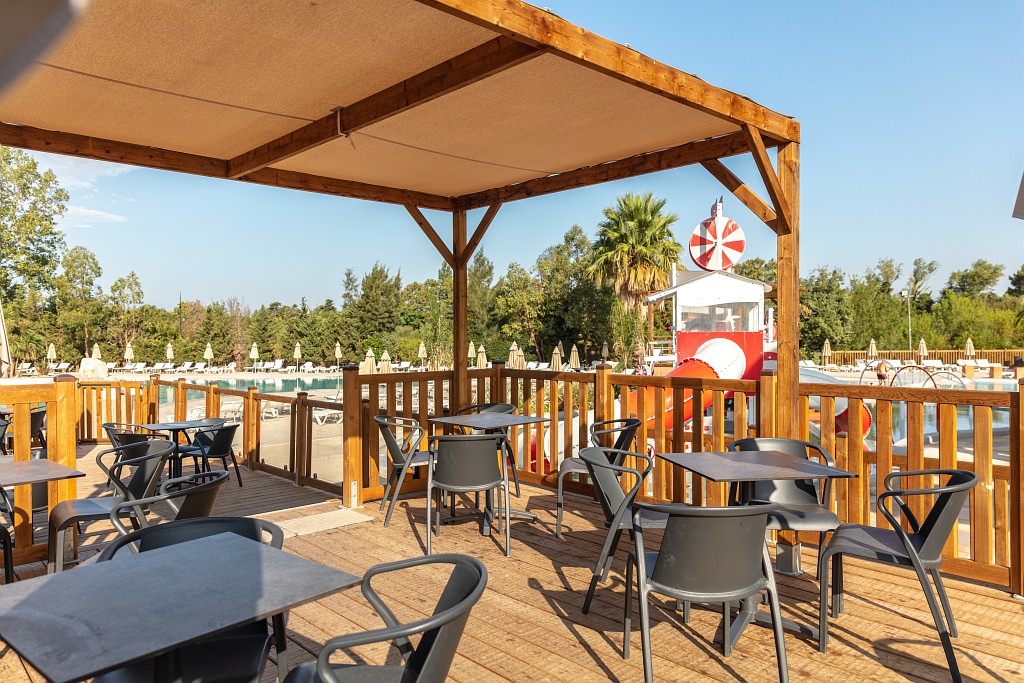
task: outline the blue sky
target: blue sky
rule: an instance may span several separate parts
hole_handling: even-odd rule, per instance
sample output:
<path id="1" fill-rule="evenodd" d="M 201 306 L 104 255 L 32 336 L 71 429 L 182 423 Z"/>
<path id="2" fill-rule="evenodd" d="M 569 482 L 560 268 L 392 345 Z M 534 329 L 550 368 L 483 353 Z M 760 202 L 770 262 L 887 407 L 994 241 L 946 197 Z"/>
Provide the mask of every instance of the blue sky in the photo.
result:
<path id="1" fill-rule="evenodd" d="M 1024 262 L 1024 223 L 1010 217 L 1024 162 L 1024 3 L 1014 0 L 973 3 L 917 0 L 831 3 L 808 1 L 710 3 L 655 1 L 544 0 L 562 17 L 801 121 L 802 273 L 827 264 L 858 274 L 885 256 L 910 264 L 916 256 L 940 262 L 941 268 L 930 284 L 939 289 L 950 272 L 983 258 L 1005 264 L 1011 273 Z M 96 253 L 104 270 L 104 286 L 133 269 L 140 275 L 148 303 L 172 307 L 180 296 L 206 301 L 237 297 L 254 307 L 274 301 L 339 299 L 344 269 L 363 272 L 380 260 L 409 281 L 433 276 L 441 260 L 401 207 L 39 154 L 44 166 L 53 167 L 71 193 L 70 209 L 62 224 L 70 245 L 84 245 Z M 529 264 L 575 222 L 593 235 L 603 208 L 625 191 L 654 191 L 680 216 L 676 237 L 683 241 L 724 189 L 701 168 L 688 168 L 512 203 L 503 207 L 481 246 L 501 274 L 511 260 Z M 727 194 L 724 212 L 745 227 L 749 256 L 774 257 L 773 234 Z M 726 162 L 742 178 L 759 187 L 753 163 L 743 159 Z M 440 227 L 446 215 L 430 216 Z"/>

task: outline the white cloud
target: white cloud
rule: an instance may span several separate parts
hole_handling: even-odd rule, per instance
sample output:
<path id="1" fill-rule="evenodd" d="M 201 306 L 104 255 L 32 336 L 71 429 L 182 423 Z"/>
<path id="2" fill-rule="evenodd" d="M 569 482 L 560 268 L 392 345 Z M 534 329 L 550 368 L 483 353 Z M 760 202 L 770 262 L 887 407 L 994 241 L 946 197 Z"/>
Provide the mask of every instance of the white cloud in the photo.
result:
<path id="1" fill-rule="evenodd" d="M 101 210 L 88 208 L 79 206 L 69 206 L 65 214 L 61 219 L 59 224 L 61 228 L 65 229 L 72 228 L 86 228 L 91 227 L 98 223 L 124 223 L 128 221 L 127 217 L 121 215 L 109 213 Z"/>
<path id="2" fill-rule="evenodd" d="M 55 173 L 62 187 L 76 190 L 93 189 L 99 179 L 121 175 L 136 170 L 136 167 L 108 162 L 37 152 L 30 152 L 38 160 L 40 167 L 50 169 Z"/>

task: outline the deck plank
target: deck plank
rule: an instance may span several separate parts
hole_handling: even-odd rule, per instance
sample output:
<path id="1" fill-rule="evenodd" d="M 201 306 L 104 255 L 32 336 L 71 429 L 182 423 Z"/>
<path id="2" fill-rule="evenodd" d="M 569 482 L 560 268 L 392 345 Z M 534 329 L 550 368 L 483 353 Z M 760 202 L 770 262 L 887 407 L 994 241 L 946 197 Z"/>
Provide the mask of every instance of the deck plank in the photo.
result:
<path id="1" fill-rule="evenodd" d="M 599 508 L 589 499 L 567 495 L 566 541 L 553 537 L 554 494 L 548 490 L 525 485 L 523 499 L 516 504 L 539 514 L 539 523 L 513 522 L 511 559 L 503 556 L 503 534 L 484 539 L 473 521 L 445 528 L 435 540 L 436 552 L 464 552 L 483 559 L 489 569 L 489 588 L 472 615 L 451 671 L 451 680 L 466 683 L 486 681 L 642 680 L 639 632 L 634 628 L 630 660 L 621 659 L 624 558 L 632 546 L 624 539 L 609 581 L 598 588 L 591 613 L 584 616 L 580 608 L 604 534 Z M 912 571 L 847 560 L 847 610 L 839 619 L 830 621 L 830 652 L 821 655 L 813 642 L 787 634 L 790 675 L 793 680 L 945 681 L 948 674 L 923 596 Z M 684 625 L 670 602 L 655 598 L 651 612 L 656 680 L 773 681 L 777 679 L 771 630 L 749 627 L 729 658 L 720 655 L 720 612 L 695 607 L 690 625 Z M 954 643 L 965 679 L 984 681 L 1024 680 L 1024 604 L 995 587 L 948 578 L 946 582 L 961 635 Z M 426 513 L 422 497 L 403 498 L 387 530 L 375 503 L 362 510 L 372 521 L 285 539 L 286 550 L 355 574 L 379 563 L 422 554 Z M 341 500 L 264 473 L 243 472 L 243 488 L 230 481 L 222 490 L 215 514 L 249 515 L 280 521 L 337 510 Z M 313 661 L 322 644 L 332 636 L 383 625 L 356 587 L 294 610 L 289 619 L 289 664 Z M 425 568 L 412 580 L 381 580 L 378 590 L 402 620 L 429 615 L 446 573 L 440 568 Z M 778 576 L 784 613 L 799 622 L 816 623 L 818 585 L 812 574 L 799 577 Z M 109 523 L 90 523 L 80 541 L 83 560 L 96 552 L 115 535 Z M 39 680 L 9 649 L 0 651 L 0 679 L 13 682 Z M 78 466 L 88 473 L 78 486 L 82 495 L 99 495 L 105 486 L 91 459 L 95 448 L 82 448 Z M 337 661 L 395 662 L 395 651 L 377 644 L 338 655 Z M 19 581 L 45 572 L 42 562 L 17 567 Z M 804 566 L 814 566 L 817 550 L 805 547 Z M 269 682 L 276 678 L 276 665 L 270 664 L 263 679 Z"/>

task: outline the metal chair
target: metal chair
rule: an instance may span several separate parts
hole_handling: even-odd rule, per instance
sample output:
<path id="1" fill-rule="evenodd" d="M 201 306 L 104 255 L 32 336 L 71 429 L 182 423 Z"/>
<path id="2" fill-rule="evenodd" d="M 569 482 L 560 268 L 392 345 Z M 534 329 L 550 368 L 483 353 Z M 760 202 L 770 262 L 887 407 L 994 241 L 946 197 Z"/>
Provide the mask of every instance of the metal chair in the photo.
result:
<path id="1" fill-rule="evenodd" d="M 497 456 L 503 438 L 500 434 L 432 436 L 430 440 L 433 446 L 434 456 L 429 462 L 427 480 L 427 529 L 426 554 L 431 555 L 431 540 L 434 532 L 433 515 L 433 503 L 434 493 L 486 493 L 486 500 L 481 525 L 481 533 L 488 534 L 494 514 L 493 495 L 495 489 L 501 489 L 503 503 L 498 516 L 500 529 L 502 513 L 504 517 L 505 545 L 505 555 L 510 556 L 509 491 L 506 458 Z M 439 499 L 436 533 L 440 534 L 440 513 L 441 503 Z"/>
<path id="2" fill-rule="evenodd" d="M 202 459 L 202 465 L 201 470 L 197 461 L 195 465 L 195 471 L 212 471 L 209 462 L 209 458 L 217 458 L 222 461 L 223 469 L 228 470 L 227 463 L 229 458 L 234 467 L 239 486 L 243 486 L 239 466 L 233 448 L 233 443 L 239 423 L 226 424 L 197 430 L 193 437 L 192 444 L 178 447 L 178 458 L 190 456 L 195 460 Z"/>
<path id="3" fill-rule="evenodd" d="M 13 542 L 9 531 L 4 527 L 0 525 L 0 549 L 2 549 L 4 565 L 4 576 L 5 584 L 11 584 L 14 580 Z"/>
<path id="4" fill-rule="evenodd" d="M 319 655 L 317 662 L 303 664 L 290 672 L 284 683 L 363 683 L 371 681 L 390 681 L 406 683 L 440 683 L 446 679 L 471 611 L 485 590 L 488 572 L 482 562 L 472 557 L 456 554 L 443 554 L 437 556 L 408 559 L 372 567 L 364 575 L 362 586 L 363 595 L 386 624 L 385 628 L 338 637 L 327 642 Z M 452 572 L 431 616 L 405 624 L 401 623 L 372 587 L 374 577 L 422 566 L 451 564 Z M 405 666 L 376 666 L 364 664 L 345 665 L 329 663 L 331 655 L 337 651 L 377 642 L 391 642 L 401 654 Z M 416 634 L 423 634 L 414 646 L 409 638 Z"/>
<path id="5" fill-rule="evenodd" d="M 504 428 L 485 430 L 473 430 L 464 428 L 464 433 L 488 434 L 499 434 L 503 436 L 502 448 L 507 458 L 507 466 L 511 472 L 515 487 L 515 497 L 520 497 L 521 493 L 518 475 L 518 464 L 508 436 L 508 428 Z M 456 411 L 455 415 L 475 414 L 489 412 L 504 414 L 514 414 L 518 408 L 512 403 L 479 403 L 466 406 Z"/>
<path id="6" fill-rule="evenodd" d="M 143 442 L 116 447 L 102 451 L 96 455 L 96 463 L 116 488 L 114 497 L 88 498 L 63 501 L 54 506 L 49 515 L 49 526 L 47 572 L 52 573 L 63 571 L 65 540 L 65 532 L 72 524 L 106 519 L 117 503 L 123 500 L 145 499 L 153 495 L 157 488 L 163 467 L 174 448 L 174 444 L 166 440 L 148 440 Z M 109 466 L 105 459 L 113 459 Z"/>
<path id="7" fill-rule="evenodd" d="M 110 511 L 109 518 L 119 533 L 123 535 L 130 533 L 123 521 L 124 512 L 135 512 L 131 517 L 133 525 L 143 528 L 149 526 L 144 509 L 156 503 L 166 502 L 174 513 L 174 521 L 207 517 L 211 515 L 220 487 L 230 475 L 225 470 L 215 470 L 208 472 L 200 472 L 164 481 L 160 486 L 157 494 L 146 498 L 131 500 L 123 500 L 116 502 Z"/>
<path id="8" fill-rule="evenodd" d="M 832 479 L 825 479 L 824 486 L 819 486 L 819 480 L 815 479 L 748 482 L 740 486 L 730 484 L 730 504 L 746 505 L 755 501 L 777 503 L 779 507 L 769 514 L 767 528 L 771 530 L 787 530 L 813 532 L 819 532 L 819 554 L 825 546 L 827 534 L 837 528 L 840 523 L 838 516 L 829 509 L 832 499 Z M 727 447 L 733 451 L 779 451 L 792 456 L 809 460 L 815 455 L 828 466 L 835 467 L 835 460 L 820 445 L 801 440 L 778 438 L 747 438 L 735 441 Z"/>
<path id="9" fill-rule="evenodd" d="M 139 425 L 128 423 L 120 423 L 108 422 L 101 425 L 106 433 L 111 446 L 115 447 L 138 443 L 154 439 L 167 439 L 166 434 L 153 431 Z M 111 482 L 108 477 L 107 488 L 111 487 Z"/>
<path id="10" fill-rule="evenodd" d="M 592 446 L 602 448 L 606 446 L 604 442 L 610 435 L 614 435 L 614 442 L 610 450 L 617 452 L 629 452 L 636 433 L 641 424 L 640 420 L 635 418 L 624 418 L 596 422 L 590 426 L 590 438 Z M 556 505 L 556 537 L 562 538 L 561 532 L 564 503 L 563 478 L 570 475 L 588 475 L 589 469 L 579 456 L 577 457 L 564 458 L 560 464 L 557 482 Z M 616 465 L 622 465 L 621 459 L 612 463 Z"/>
<path id="11" fill-rule="evenodd" d="M 187 681 L 216 681 L 220 683 L 258 683 L 261 679 L 272 643 L 276 650 L 279 677 L 282 681 L 287 671 L 286 613 L 272 617 L 273 626 L 272 633 L 266 620 L 239 627 L 225 633 L 182 648 L 175 653 L 181 663 L 182 680 Z M 97 556 L 97 562 L 108 561 L 127 546 L 136 546 L 139 553 L 223 533 L 231 533 L 281 549 L 283 542 L 283 531 L 275 524 L 261 519 L 238 517 L 209 517 L 175 521 L 143 528 L 115 539 Z M 114 683 L 157 679 L 153 660 L 147 660 L 96 677 L 93 683 Z"/>
<path id="12" fill-rule="evenodd" d="M 885 491 L 877 496 L 876 507 L 893 529 L 883 529 L 857 524 L 841 524 L 819 557 L 820 593 L 819 618 L 819 651 L 826 652 L 828 636 L 827 625 L 828 567 L 832 563 L 832 616 L 836 617 L 843 612 L 843 555 L 849 555 L 881 563 L 912 567 L 916 573 L 924 593 L 954 681 L 962 680 L 951 641 L 958 633 L 948 598 L 939 571 L 942 561 L 942 550 L 949 537 L 956 529 L 958 517 L 978 479 L 976 473 L 954 469 L 893 472 L 884 478 Z M 908 477 L 944 477 L 948 477 L 944 485 L 912 489 L 897 489 L 893 486 Z M 917 495 L 933 502 L 927 517 L 920 523 L 907 503 L 907 498 Z M 892 510 L 890 501 L 895 502 L 912 532 L 905 531 Z M 928 574 L 934 583 L 935 593 L 929 584 Z M 939 610 L 939 602 L 945 615 L 945 622 Z"/>
<path id="13" fill-rule="evenodd" d="M 634 568 L 638 595 L 645 682 L 650 683 L 653 677 L 649 616 L 649 597 L 652 592 L 673 598 L 678 602 L 719 603 L 723 604 L 723 653 L 728 657 L 733 647 L 730 622 L 732 602 L 751 598 L 763 592 L 767 593 L 774 634 L 780 682 L 788 682 L 788 670 L 777 589 L 764 539 L 767 516 L 775 504 L 757 504 L 741 507 L 693 507 L 679 504 L 657 505 L 634 502 L 633 510 L 636 551 L 627 559 L 623 647 L 623 658 L 629 658 L 629 648 Z M 654 513 L 668 515 L 659 552 L 645 551 L 643 515 Z"/>
<path id="14" fill-rule="evenodd" d="M 384 522 L 385 528 L 389 524 L 406 475 L 410 469 L 428 465 L 431 455 L 430 451 L 419 451 L 418 446 L 426 432 L 416 419 L 385 415 L 374 417 L 388 451 L 389 461 L 389 472 L 385 489 L 380 508 L 388 507 Z M 406 432 L 405 436 L 399 444 L 394 431 L 400 429 Z"/>
<path id="15" fill-rule="evenodd" d="M 7 432 L 11 424 L 10 420 L 0 418 L 0 455 L 7 455 L 8 451 L 6 446 L 7 438 Z"/>
<path id="16" fill-rule="evenodd" d="M 608 530 L 604 543 L 600 552 L 582 609 L 583 613 L 588 613 L 598 582 L 606 580 L 623 530 L 628 532 L 633 538 L 633 523 L 632 505 L 653 467 L 653 458 L 648 454 L 595 447 L 580 450 L 580 458 L 585 464 L 596 489 L 599 501 L 605 514 L 605 525 Z M 640 523 L 647 529 L 664 529 L 667 518 L 667 514 L 646 512 L 640 516 Z M 644 462 L 642 470 L 621 465 L 626 456 L 633 456 Z M 623 491 L 620 481 L 621 474 L 631 474 L 634 478 L 634 485 L 627 491 Z"/>

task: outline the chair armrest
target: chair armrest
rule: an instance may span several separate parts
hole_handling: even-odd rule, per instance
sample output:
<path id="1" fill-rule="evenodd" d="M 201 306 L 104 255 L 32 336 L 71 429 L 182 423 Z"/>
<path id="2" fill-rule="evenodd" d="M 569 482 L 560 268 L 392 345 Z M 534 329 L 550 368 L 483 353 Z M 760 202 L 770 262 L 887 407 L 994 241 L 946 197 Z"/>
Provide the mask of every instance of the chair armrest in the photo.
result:
<path id="1" fill-rule="evenodd" d="M 915 534 L 920 531 L 920 525 L 915 515 L 903 498 L 903 494 L 909 493 L 920 494 L 928 493 L 931 491 L 921 490 L 912 492 L 886 491 L 878 495 L 876 506 L 909 549 L 909 539 L 902 527 L 898 522 L 885 502 L 891 498 L 896 502 Z"/>

